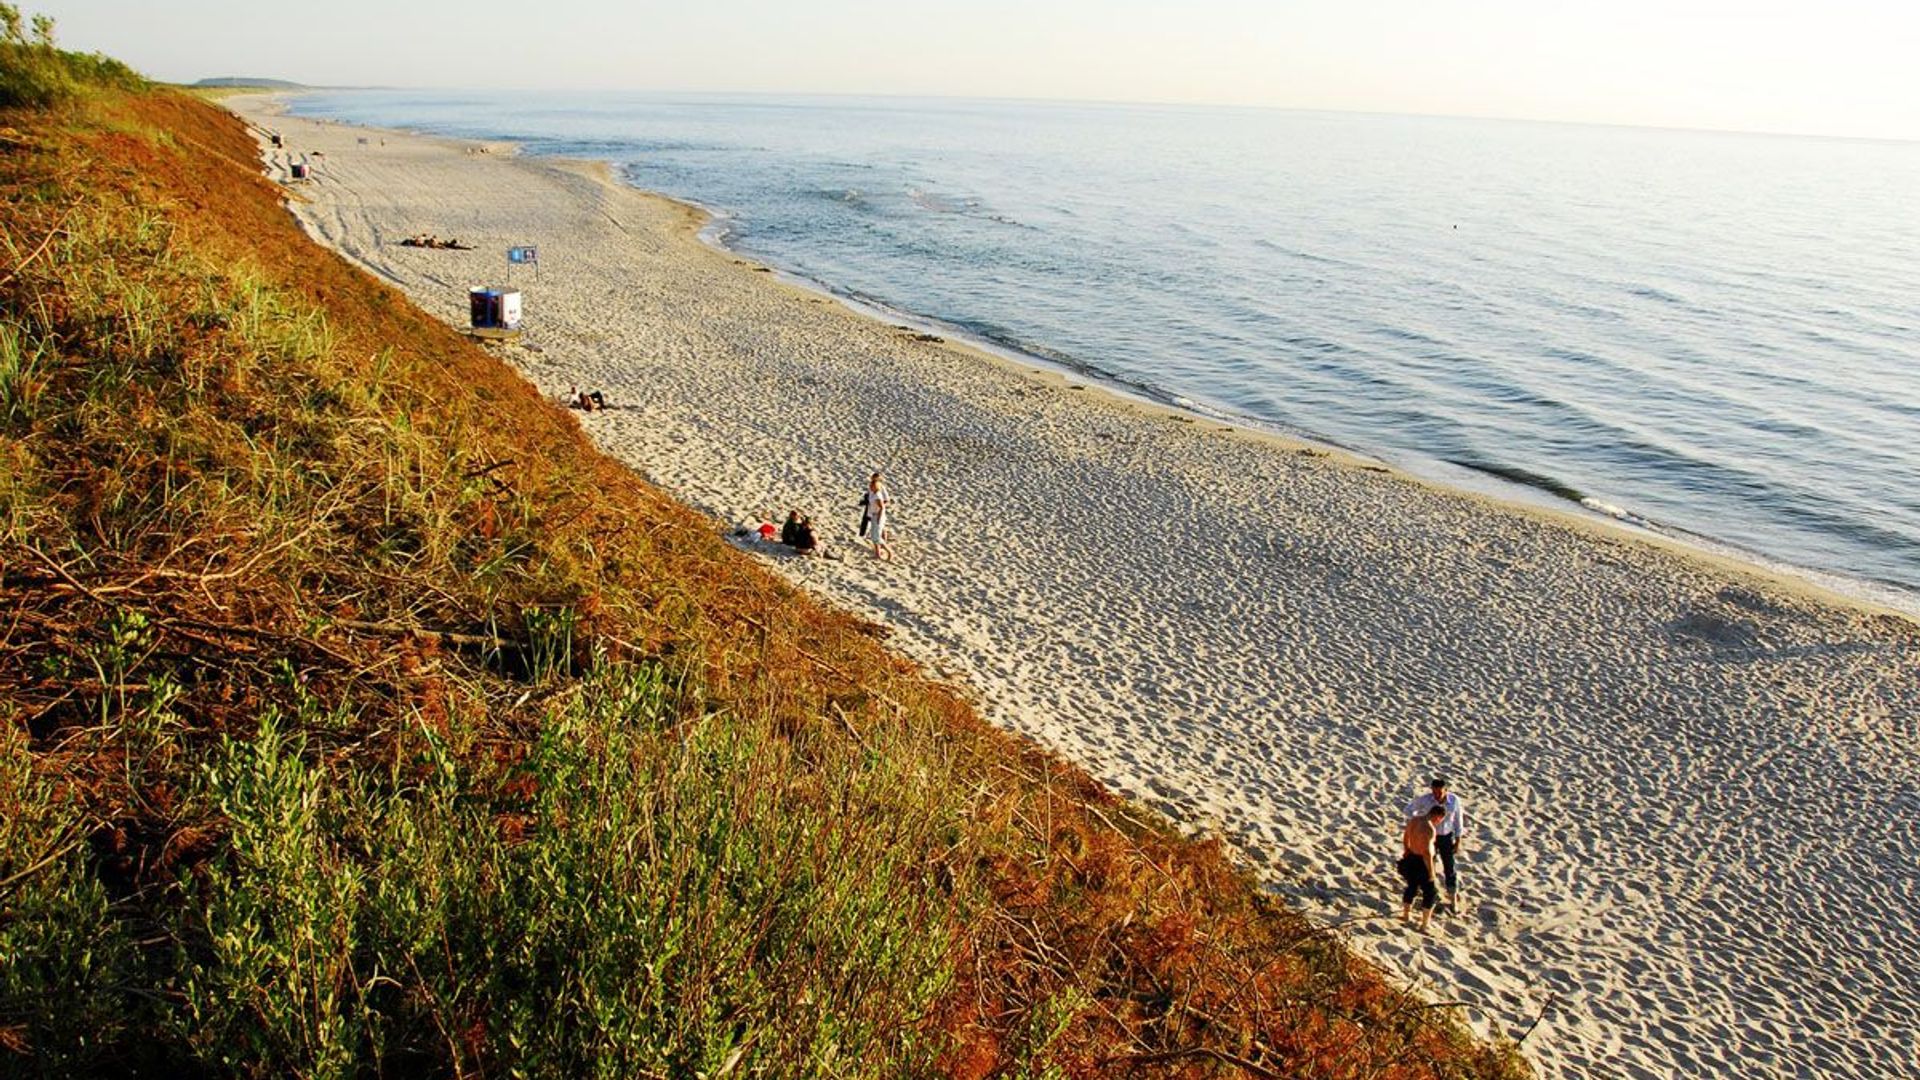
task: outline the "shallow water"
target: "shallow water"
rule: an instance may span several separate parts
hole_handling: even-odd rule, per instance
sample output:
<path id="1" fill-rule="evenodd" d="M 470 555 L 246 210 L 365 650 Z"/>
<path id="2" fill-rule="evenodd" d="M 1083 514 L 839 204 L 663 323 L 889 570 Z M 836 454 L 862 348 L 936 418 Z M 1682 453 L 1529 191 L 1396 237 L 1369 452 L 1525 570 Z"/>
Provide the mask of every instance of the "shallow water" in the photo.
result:
<path id="1" fill-rule="evenodd" d="M 1433 475 L 1472 470 L 1672 533 L 1709 539 L 1776 562 L 1841 576 L 1881 600 L 1920 608 L 1920 144 L 1273 110 L 896 99 L 354 91 L 295 97 L 297 114 L 525 143 L 529 152 L 611 160 L 633 184 L 719 211 L 726 244 L 835 291 L 1182 404 L 1353 447 Z"/>

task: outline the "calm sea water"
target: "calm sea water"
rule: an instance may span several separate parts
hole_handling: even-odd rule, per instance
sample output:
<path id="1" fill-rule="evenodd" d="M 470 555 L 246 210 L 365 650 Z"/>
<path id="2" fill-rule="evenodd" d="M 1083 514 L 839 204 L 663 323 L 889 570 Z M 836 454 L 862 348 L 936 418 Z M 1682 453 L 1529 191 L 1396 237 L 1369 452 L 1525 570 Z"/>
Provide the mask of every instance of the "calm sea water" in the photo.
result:
<path id="1" fill-rule="evenodd" d="M 1124 385 L 1146 395 L 1353 447 L 1435 476 L 1494 476 L 1669 532 L 1712 540 L 1776 562 L 1839 575 L 1906 608 L 1920 608 L 1920 144 L 1293 111 L 938 100 L 348 91 L 295 98 L 296 113 L 471 137 L 521 139 L 529 152 L 612 160 L 632 183 L 717 210 L 725 243 L 831 290 Z"/>

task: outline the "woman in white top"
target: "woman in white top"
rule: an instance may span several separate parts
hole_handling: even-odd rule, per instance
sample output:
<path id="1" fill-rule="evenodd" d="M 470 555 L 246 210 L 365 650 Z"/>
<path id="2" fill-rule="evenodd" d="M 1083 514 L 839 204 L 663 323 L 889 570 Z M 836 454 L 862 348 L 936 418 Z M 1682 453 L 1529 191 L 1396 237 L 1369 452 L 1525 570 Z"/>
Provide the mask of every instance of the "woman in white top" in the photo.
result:
<path id="1" fill-rule="evenodd" d="M 868 490 L 863 498 L 863 508 L 867 522 L 867 539 L 873 544 L 873 556 L 878 559 L 892 560 L 892 553 L 887 538 L 887 522 L 890 505 L 890 496 L 883 483 L 881 474 L 875 471 L 870 478 Z"/>

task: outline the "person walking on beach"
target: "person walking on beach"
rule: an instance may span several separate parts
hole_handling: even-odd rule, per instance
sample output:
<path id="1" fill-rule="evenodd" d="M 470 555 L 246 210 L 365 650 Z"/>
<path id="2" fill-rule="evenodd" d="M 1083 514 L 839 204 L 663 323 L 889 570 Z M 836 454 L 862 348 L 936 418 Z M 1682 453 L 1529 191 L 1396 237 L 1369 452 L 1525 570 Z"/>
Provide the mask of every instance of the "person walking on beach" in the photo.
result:
<path id="1" fill-rule="evenodd" d="M 876 472 L 871 475 L 867 491 L 863 499 L 863 526 L 871 543 L 874 558 L 890 561 L 893 556 L 887 537 L 888 512 L 892 501 L 880 473 Z"/>
<path id="2" fill-rule="evenodd" d="M 1435 777 L 1430 781 L 1429 792 L 1415 798 L 1405 810 L 1408 817 L 1424 816 L 1430 808 L 1441 807 L 1444 811 L 1435 839 L 1435 852 L 1439 857 L 1446 890 L 1446 907 L 1449 912 L 1457 912 L 1458 878 L 1456 861 L 1461 848 L 1464 829 L 1464 809 L 1460 795 L 1451 791 L 1449 781 L 1443 777 Z"/>
<path id="3" fill-rule="evenodd" d="M 868 488 L 863 490 L 859 503 L 861 514 L 860 522 L 855 535 L 864 540 L 867 536 L 872 514 L 872 492 L 874 484 L 881 480 L 881 474 L 876 471 L 870 477 Z"/>
<path id="4" fill-rule="evenodd" d="M 1433 851 L 1439 823 L 1446 813 L 1441 806 L 1432 806 L 1422 815 L 1409 817 L 1403 831 L 1403 853 L 1395 867 L 1405 882 L 1401 919 L 1403 923 L 1411 921 L 1411 908 L 1416 894 L 1422 898 L 1422 912 L 1418 927 L 1423 933 L 1427 928 L 1438 899 L 1433 864 Z"/>

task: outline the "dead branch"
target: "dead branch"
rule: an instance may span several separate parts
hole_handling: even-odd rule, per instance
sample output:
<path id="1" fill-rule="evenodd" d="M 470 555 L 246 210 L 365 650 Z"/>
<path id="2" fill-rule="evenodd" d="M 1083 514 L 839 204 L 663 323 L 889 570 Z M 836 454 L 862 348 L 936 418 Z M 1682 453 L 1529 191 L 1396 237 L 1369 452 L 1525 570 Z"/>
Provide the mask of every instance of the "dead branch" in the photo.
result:
<path id="1" fill-rule="evenodd" d="M 87 836 L 83 833 L 63 846 L 59 846 L 32 864 L 0 880 L 0 895 L 4 894 L 8 889 L 55 862 L 85 842 Z"/>
<path id="2" fill-rule="evenodd" d="M 1551 990 L 1540 1011 L 1526 1029 L 1518 1038 L 1515 1043 L 1516 1047 L 1522 1046 L 1528 1038 L 1544 1019 L 1557 1000 L 1557 993 Z"/>
<path id="3" fill-rule="evenodd" d="M 335 619 L 331 625 L 360 632 L 396 636 L 414 636 L 434 638 L 445 644 L 460 646 L 522 651 L 530 649 L 531 643 L 487 634 L 476 634 L 439 628 L 411 626 L 346 619 Z"/>
<path id="4" fill-rule="evenodd" d="M 1268 1080 L 1282 1080 L 1280 1075 L 1240 1056 L 1210 1047 L 1191 1047 L 1178 1050 L 1149 1054 L 1128 1055 L 1101 1060 L 1100 1064 L 1158 1065 L 1198 1057 L 1207 1058 L 1240 1069 L 1245 1074 Z"/>
<path id="5" fill-rule="evenodd" d="M 24 268 L 47 250 L 55 237 L 68 235 L 63 225 L 73 212 L 70 208 L 33 250 L 16 264 L 4 277 L 0 277 L 0 287 L 10 283 Z"/>
<path id="6" fill-rule="evenodd" d="M 517 463 L 512 459 L 494 462 L 482 468 L 464 473 L 462 479 L 469 480 L 485 477 L 497 470 L 511 466 Z"/>

